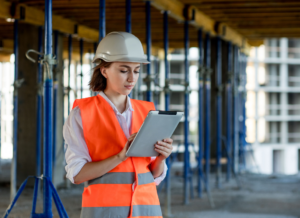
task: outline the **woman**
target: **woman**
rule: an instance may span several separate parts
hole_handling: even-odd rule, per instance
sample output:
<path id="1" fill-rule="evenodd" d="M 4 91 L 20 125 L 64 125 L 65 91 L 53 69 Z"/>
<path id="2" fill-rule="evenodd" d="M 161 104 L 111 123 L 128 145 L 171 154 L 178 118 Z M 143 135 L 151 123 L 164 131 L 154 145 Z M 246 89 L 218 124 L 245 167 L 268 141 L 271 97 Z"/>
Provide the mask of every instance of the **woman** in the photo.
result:
<path id="1" fill-rule="evenodd" d="M 97 96 L 76 100 L 65 124 L 63 132 L 66 144 L 66 166 L 67 176 L 72 183 L 79 184 L 83 182 L 89 183 L 83 190 L 81 218 L 97 217 L 106 218 L 149 217 L 153 218 L 162 217 L 156 186 L 164 179 L 167 169 L 165 159 L 172 153 L 172 139 L 168 138 L 156 143 L 155 150 L 160 154 L 156 157 L 126 157 L 126 152 L 144 120 L 150 110 L 155 110 L 154 103 L 130 99 L 128 95 L 138 80 L 140 65 L 148 63 L 144 54 L 141 42 L 134 35 L 124 32 L 112 32 L 102 39 L 98 46 L 93 62 L 99 64 L 94 70 L 90 84 L 91 90 L 100 92 Z"/>

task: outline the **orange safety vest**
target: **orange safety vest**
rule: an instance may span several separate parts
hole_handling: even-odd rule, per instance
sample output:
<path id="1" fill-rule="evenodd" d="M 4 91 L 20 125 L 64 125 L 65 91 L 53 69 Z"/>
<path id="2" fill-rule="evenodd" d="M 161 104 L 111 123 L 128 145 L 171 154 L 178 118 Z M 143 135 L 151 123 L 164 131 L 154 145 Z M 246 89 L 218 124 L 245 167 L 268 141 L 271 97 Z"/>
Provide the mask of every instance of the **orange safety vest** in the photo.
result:
<path id="1" fill-rule="evenodd" d="M 85 187 L 82 196 L 82 205 L 81 218 L 125 218 L 129 217 L 148 218 L 162 218 L 162 213 L 156 187 L 153 176 L 149 168 L 151 157 L 128 157 L 128 158 L 106 174 L 98 178 L 88 181 L 88 187 Z M 73 107 L 79 106 L 82 120 L 84 138 L 88 148 L 92 161 L 100 161 L 117 154 L 122 150 L 126 143 L 127 139 L 122 129 L 112 108 L 106 100 L 98 94 L 97 96 L 75 100 Z M 138 132 L 145 118 L 150 110 L 155 110 L 154 104 L 150 102 L 130 99 L 133 109 L 131 131 L 133 133 Z M 132 185 L 135 180 L 137 184 L 133 193 L 132 189 Z"/>

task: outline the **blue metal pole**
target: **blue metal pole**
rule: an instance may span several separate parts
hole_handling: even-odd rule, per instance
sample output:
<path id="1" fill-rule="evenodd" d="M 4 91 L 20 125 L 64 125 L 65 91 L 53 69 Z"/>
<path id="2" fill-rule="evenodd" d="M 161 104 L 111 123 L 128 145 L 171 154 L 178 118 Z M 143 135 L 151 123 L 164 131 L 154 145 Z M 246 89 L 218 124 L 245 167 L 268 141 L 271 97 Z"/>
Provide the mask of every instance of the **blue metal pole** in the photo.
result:
<path id="1" fill-rule="evenodd" d="M 50 72 L 45 74 L 44 87 L 44 133 L 43 138 L 44 142 L 43 171 L 43 175 L 51 181 L 52 179 L 52 147 L 53 143 L 52 139 L 53 135 L 52 136 L 53 126 L 53 107 L 52 109 L 53 103 L 53 80 L 49 74 L 52 74 L 51 64 L 50 66 Z M 52 58 L 52 0 L 45 0 L 45 55 L 50 58 Z M 52 210 L 52 194 L 48 180 L 44 180 L 44 193 L 43 210 L 45 217 L 53 217 Z M 46 72 L 46 66 L 45 69 Z"/>
<path id="2" fill-rule="evenodd" d="M 185 146 L 184 163 L 184 203 L 186 206 L 189 202 L 188 190 L 189 168 L 189 149 L 188 151 L 189 143 L 188 139 L 189 133 L 189 121 L 188 123 L 189 111 L 188 109 L 189 105 L 189 94 L 188 90 L 189 76 L 189 63 L 188 59 L 189 47 L 189 34 L 188 30 L 189 24 L 187 20 L 185 20 L 184 23 L 184 57 L 185 77 L 185 88 L 186 86 L 185 93 L 185 102 L 184 107 L 185 105 L 185 111 L 184 116 L 185 114 L 184 131 L 184 142 Z"/>
<path id="3" fill-rule="evenodd" d="M 159 57 L 156 57 L 154 61 L 154 67 L 155 77 L 155 81 L 156 87 L 158 83 L 159 69 Z M 154 100 L 155 108 L 158 108 L 159 100 L 159 92 L 156 88 L 155 91 L 155 98 L 153 98 Z"/>
<path id="4" fill-rule="evenodd" d="M 210 109 L 211 98 L 210 100 L 211 89 L 210 72 L 207 72 L 205 79 L 205 93 L 204 98 L 205 96 L 204 103 L 205 101 L 204 114 L 204 123 L 205 121 L 204 127 L 205 125 L 204 131 L 205 135 L 204 139 L 205 149 L 205 164 L 206 184 L 206 191 L 209 192 L 210 188 L 209 182 L 210 166 L 210 115 Z M 210 38 L 210 34 L 206 32 L 205 47 L 205 65 L 208 71 L 209 69 L 210 71 L 211 63 L 211 51 Z"/>
<path id="5" fill-rule="evenodd" d="M 126 32 L 131 33 L 131 0 L 126 0 Z"/>
<path id="6" fill-rule="evenodd" d="M 216 128 L 217 134 L 216 147 L 217 157 L 216 164 L 217 170 L 216 177 L 216 181 L 217 189 L 221 187 L 220 179 L 221 175 L 221 162 L 220 164 L 221 157 L 221 153 L 222 133 L 222 101 L 221 88 L 220 88 L 222 81 L 222 46 L 222 42 L 220 38 L 221 37 L 217 37 L 217 56 L 216 65 L 217 63 L 216 70 L 217 70 L 216 75 L 216 84 L 217 88 L 216 103 Z"/>
<path id="7" fill-rule="evenodd" d="M 84 40 L 80 39 L 80 57 L 81 73 L 80 75 L 81 79 L 81 86 L 80 88 L 81 98 L 83 98 L 83 41 Z"/>
<path id="8" fill-rule="evenodd" d="M 238 71 L 239 73 L 238 64 L 238 47 L 236 46 L 234 46 L 234 89 L 233 108 L 233 131 L 234 129 L 233 138 L 233 168 L 235 173 L 237 173 L 238 169 L 238 163 L 239 137 L 239 123 L 238 118 L 239 114 L 238 103 Z"/>
<path id="9" fill-rule="evenodd" d="M 245 151 L 247 143 L 246 140 L 246 86 L 246 55 L 244 54 L 242 54 L 242 67 L 241 71 L 243 76 L 242 85 L 243 89 L 242 98 L 242 114 L 243 118 L 242 125 L 242 131 L 243 135 L 242 136 L 242 151 L 243 168 L 245 169 L 246 166 Z"/>
<path id="10" fill-rule="evenodd" d="M 18 91 L 16 85 L 14 88 L 14 92 L 13 103 L 14 105 L 13 114 L 13 155 L 11 169 L 11 200 L 13 199 L 16 193 L 16 189 L 17 171 L 17 142 L 18 122 Z M 18 51 L 19 47 L 18 40 L 18 21 L 17 18 L 14 22 L 14 53 L 15 57 L 14 70 L 14 81 L 18 81 L 18 58 L 19 56 Z"/>
<path id="11" fill-rule="evenodd" d="M 146 1 L 146 36 L 147 54 L 147 59 L 150 63 L 151 61 L 151 11 L 150 13 L 151 7 L 151 3 L 150 1 Z M 151 85 L 150 79 L 151 71 L 151 63 L 147 64 L 147 76 L 148 80 L 147 81 L 147 90 L 146 99 L 147 101 L 151 101 L 152 100 Z"/>
<path id="12" fill-rule="evenodd" d="M 96 43 L 94 43 L 94 57 L 96 54 L 96 52 L 98 44 Z M 92 93 L 94 97 L 95 96 L 97 95 L 97 92 L 94 92 Z M 94 64 L 94 66 L 95 66 L 95 65 Z"/>
<path id="13" fill-rule="evenodd" d="M 52 156 L 53 164 L 53 169 L 55 169 L 56 157 L 56 135 L 57 117 L 57 93 L 58 87 L 57 72 L 58 68 L 59 67 L 55 66 L 56 72 L 54 76 L 54 84 L 53 89 L 54 87 L 53 94 L 53 158 Z M 57 58 L 58 54 L 58 31 L 54 31 L 54 54 Z"/>
<path id="14" fill-rule="evenodd" d="M 203 35 L 202 29 L 198 29 L 198 40 L 199 58 L 198 62 L 199 66 L 199 79 L 198 100 L 198 139 L 199 143 L 198 162 L 198 197 L 201 198 L 202 196 L 202 187 L 203 169 L 202 161 L 203 157 L 203 69 L 202 71 L 203 63 L 202 42 L 203 44 L 202 33 Z"/>
<path id="15" fill-rule="evenodd" d="M 106 33 L 106 21 L 105 16 L 106 18 L 105 9 L 105 0 L 99 0 L 99 42 L 105 37 Z"/>
<path id="16" fill-rule="evenodd" d="M 131 0 L 126 0 L 126 32 L 131 33 L 131 25 L 132 27 L 131 22 Z M 132 92 L 130 92 L 128 96 L 131 98 L 132 98 Z"/>
<path id="17" fill-rule="evenodd" d="M 71 68 L 72 52 L 72 35 L 69 35 L 68 40 L 68 115 L 70 112 L 70 88 L 71 90 L 70 85 L 70 80 Z"/>
<path id="18" fill-rule="evenodd" d="M 227 149 L 227 155 L 228 153 L 227 160 L 227 167 L 226 180 L 229 181 L 231 176 L 231 165 L 232 141 L 232 127 L 231 129 L 232 123 L 232 84 L 231 86 L 232 80 L 232 45 L 230 41 L 228 44 L 228 71 L 227 88 L 226 97 L 227 105 L 226 116 L 227 114 L 226 127 L 226 137 L 227 143 L 226 141 Z"/>
<path id="19" fill-rule="evenodd" d="M 168 88 L 169 72 L 168 52 L 169 45 L 168 38 L 168 11 L 164 11 L 163 17 L 163 21 L 164 41 L 164 55 L 165 75 L 165 84 L 168 86 L 164 88 Z M 165 214 L 166 216 L 170 216 L 171 214 L 171 194 L 170 175 L 170 158 L 169 156 L 166 160 L 166 163 L 169 169 L 166 176 L 166 201 Z M 165 93 L 165 111 L 167 111 L 169 110 L 170 98 L 169 90 L 166 90 Z"/>
<path id="20" fill-rule="evenodd" d="M 38 67 L 37 82 L 39 89 L 37 95 L 37 109 L 36 126 L 37 130 L 36 135 L 36 176 L 40 176 L 41 172 L 41 144 L 42 144 L 41 140 L 42 120 L 42 94 L 40 88 L 41 83 L 42 85 L 42 66 L 39 62 Z M 42 45 L 43 41 L 42 36 L 43 38 L 43 27 L 40 26 L 38 30 L 38 52 L 42 53 L 42 49 L 43 47 Z"/>

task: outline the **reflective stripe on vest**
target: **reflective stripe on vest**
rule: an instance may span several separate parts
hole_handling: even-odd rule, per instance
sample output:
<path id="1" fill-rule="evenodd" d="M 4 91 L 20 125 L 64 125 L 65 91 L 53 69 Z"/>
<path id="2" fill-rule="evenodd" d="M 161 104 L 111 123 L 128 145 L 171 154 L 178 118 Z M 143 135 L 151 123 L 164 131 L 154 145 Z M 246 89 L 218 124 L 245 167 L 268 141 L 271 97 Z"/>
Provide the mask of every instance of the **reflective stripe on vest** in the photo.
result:
<path id="1" fill-rule="evenodd" d="M 88 185 L 99 184 L 133 184 L 133 183 L 135 180 L 135 173 L 133 172 L 110 172 L 112 173 L 107 173 L 104 175 L 95 179 L 88 181 Z M 151 172 L 146 172 L 148 173 L 144 173 L 138 174 L 138 183 L 139 185 L 148 184 L 154 182 L 154 180 L 153 176 Z"/>
<path id="2" fill-rule="evenodd" d="M 98 218 L 102 217 L 121 218 L 126 218 L 129 216 L 130 210 L 130 206 L 126 206 L 122 207 L 83 207 L 82 210 L 81 214 L 81 218 Z M 133 208 L 132 217 L 145 216 L 162 216 L 160 205 L 133 205 Z"/>
<path id="3" fill-rule="evenodd" d="M 149 167 L 151 161 L 151 157 L 128 157 L 128 158 L 103 176 L 94 179 L 88 182 L 88 186 L 84 188 L 82 196 L 82 218 L 123 218 L 134 217 L 139 218 L 143 217 L 152 218 L 162 218 L 160 204 L 154 179 Z M 77 106 L 80 108 L 84 136 L 92 161 L 95 162 L 104 160 L 119 153 L 125 146 L 127 139 L 122 129 L 112 108 L 106 100 L 98 94 L 97 96 L 76 100 L 74 103 L 73 108 Z M 133 110 L 131 128 L 130 133 L 137 133 L 150 110 L 155 110 L 154 104 L 151 102 L 140 101 L 131 99 Z M 133 192 L 132 185 L 135 180 L 138 183 Z"/>

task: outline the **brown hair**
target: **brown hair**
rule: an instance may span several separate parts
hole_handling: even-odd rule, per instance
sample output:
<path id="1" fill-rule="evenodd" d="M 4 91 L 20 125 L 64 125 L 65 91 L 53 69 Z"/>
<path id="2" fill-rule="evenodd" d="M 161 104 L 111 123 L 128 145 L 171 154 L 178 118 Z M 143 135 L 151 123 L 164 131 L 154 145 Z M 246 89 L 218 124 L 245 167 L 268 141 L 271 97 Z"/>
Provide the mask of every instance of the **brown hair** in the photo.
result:
<path id="1" fill-rule="evenodd" d="M 105 90 L 107 82 L 105 77 L 102 74 L 100 70 L 102 67 L 107 68 L 109 68 L 112 63 L 113 62 L 106 62 L 102 60 L 101 59 L 101 63 L 97 65 L 97 66 L 93 68 L 93 73 L 91 79 L 89 83 L 90 89 L 93 91 L 101 91 Z"/>

